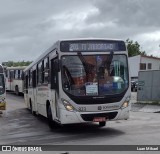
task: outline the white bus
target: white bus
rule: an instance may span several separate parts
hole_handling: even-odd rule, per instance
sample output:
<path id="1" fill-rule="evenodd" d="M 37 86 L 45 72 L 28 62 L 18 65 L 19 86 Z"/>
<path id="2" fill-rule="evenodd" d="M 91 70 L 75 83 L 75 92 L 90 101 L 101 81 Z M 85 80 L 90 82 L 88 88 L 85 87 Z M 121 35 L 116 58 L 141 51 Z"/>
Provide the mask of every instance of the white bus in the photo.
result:
<path id="1" fill-rule="evenodd" d="M 125 42 L 121 40 L 99 39 L 76 39 L 74 40 L 62 40 L 58 41 L 25 69 L 24 71 L 25 81 L 25 95 L 24 93 L 25 102 L 33 114 L 40 114 L 48 118 L 49 125 L 54 127 L 57 123 L 62 125 L 65 124 L 90 122 L 98 122 L 100 126 L 105 126 L 107 120 L 114 120 L 127 119 L 129 118 L 130 104 L 130 98 L 131 94 L 130 87 L 130 79 L 128 65 L 128 55 Z"/>
<path id="2" fill-rule="evenodd" d="M 5 78 L 4 69 L 2 65 L 0 65 L 0 112 L 1 114 L 1 110 L 5 110 L 6 108 L 6 103 L 5 98 L 6 98 L 5 83 Z"/>
<path id="3" fill-rule="evenodd" d="M 26 67 L 27 66 L 19 66 L 15 67 L 7 67 L 5 68 L 6 80 L 6 89 L 7 91 L 11 91 L 16 93 L 18 96 L 21 92 L 22 94 L 24 90 L 24 83 L 22 79 L 22 75 L 23 71 Z"/>

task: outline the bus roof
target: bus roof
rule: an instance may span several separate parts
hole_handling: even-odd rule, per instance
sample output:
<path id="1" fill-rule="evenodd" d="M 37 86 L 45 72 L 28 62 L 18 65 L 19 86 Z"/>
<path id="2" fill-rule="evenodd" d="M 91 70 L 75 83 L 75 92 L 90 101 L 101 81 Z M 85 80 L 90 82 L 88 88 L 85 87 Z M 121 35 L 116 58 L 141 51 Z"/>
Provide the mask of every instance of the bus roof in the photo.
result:
<path id="1" fill-rule="evenodd" d="M 76 38 L 72 39 L 62 39 L 57 41 L 49 48 L 42 54 L 34 61 L 28 66 L 24 69 L 24 72 L 31 68 L 32 67 L 36 64 L 42 59 L 55 49 L 59 47 L 60 42 L 65 41 L 87 41 L 91 40 L 89 41 L 93 40 L 93 41 L 97 40 L 108 41 L 106 40 L 115 41 L 124 41 L 122 39 L 118 39 L 104 38 Z"/>
<path id="2" fill-rule="evenodd" d="M 78 41 L 85 40 L 106 40 L 107 42 L 107 40 L 120 41 L 125 41 L 121 39 L 117 39 L 111 38 L 113 39 L 109 38 L 75 38 L 73 39 L 62 39 L 57 41 L 57 42 L 60 41 L 60 42 L 63 41 L 76 41 L 80 40 Z"/>

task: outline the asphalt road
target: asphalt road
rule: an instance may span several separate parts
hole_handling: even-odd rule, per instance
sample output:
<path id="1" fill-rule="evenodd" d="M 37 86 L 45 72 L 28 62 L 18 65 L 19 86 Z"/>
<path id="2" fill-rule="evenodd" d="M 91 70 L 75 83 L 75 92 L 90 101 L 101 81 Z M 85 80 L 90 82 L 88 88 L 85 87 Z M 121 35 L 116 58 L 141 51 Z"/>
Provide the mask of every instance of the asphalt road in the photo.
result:
<path id="1" fill-rule="evenodd" d="M 52 130 L 48 127 L 47 123 L 47 119 L 41 116 L 34 117 L 26 107 L 24 103 L 23 96 L 17 96 L 13 94 L 7 94 L 7 109 L 0 117 L 0 144 L 25 145 L 29 144 L 30 145 L 53 145 L 57 144 L 66 145 L 159 145 L 160 143 L 160 114 L 158 113 L 131 112 L 130 118 L 129 120 L 113 121 L 108 122 L 106 126 L 100 129 L 97 124 L 83 124 L 69 125 Z"/>

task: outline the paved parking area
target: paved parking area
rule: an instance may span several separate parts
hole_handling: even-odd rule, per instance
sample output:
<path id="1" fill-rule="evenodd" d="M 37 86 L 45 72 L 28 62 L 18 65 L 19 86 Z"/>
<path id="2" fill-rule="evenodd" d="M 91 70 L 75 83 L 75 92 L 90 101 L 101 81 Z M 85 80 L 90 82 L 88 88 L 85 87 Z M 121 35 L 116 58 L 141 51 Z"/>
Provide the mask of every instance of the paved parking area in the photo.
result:
<path id="1" fill-rule="evenodd" d="M 131 110 L 135 112 L 147 112 L 156 113 L 160 113 L 160 105 L 155 105 L 142 103 L 138 103 L 137 100 L 137 92 L 132 92 L 131 95 L 131 99 L 132 105 L 131 106 Z"/>
<path id="2" fill-rule="evenodd" d="M 132 103 L 136 103 L 137 101 L 137 92 L 131 92 L 131 101 Z"/>

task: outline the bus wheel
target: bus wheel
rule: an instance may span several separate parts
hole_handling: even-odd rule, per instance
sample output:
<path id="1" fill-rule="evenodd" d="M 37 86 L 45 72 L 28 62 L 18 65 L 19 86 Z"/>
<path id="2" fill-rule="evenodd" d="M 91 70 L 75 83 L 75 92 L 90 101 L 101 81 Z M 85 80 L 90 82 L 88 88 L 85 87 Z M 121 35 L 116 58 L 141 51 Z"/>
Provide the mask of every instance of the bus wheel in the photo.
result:
<path id="1" fill-rule="evenodd" d="M 32 115 L 36 116 L 36 112 L 34 111 L 33 110 L 32 104 L 30 99 L 30 110 Z"/>
<path id="2" fill-rule="evenodd" d="M 51 108 L 50 103 L 47 108 L 47 112 L 48 124 L 51 129 L 55 128 L 55 122 L 53 121 Z"/>
<path id="3" fill-rule="evenodd" d="M 99 126 L 102 127 L 104 127 L 106 124 L 105 120 L 104 122 L 99 122 Z"/>
<path id="4" fill-rule="evenodd" d="M 19 95 L 19 90 L 18 86 L 15 86 L 15 91 L 16 95 Z"/>

